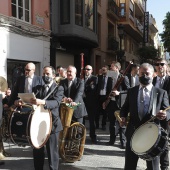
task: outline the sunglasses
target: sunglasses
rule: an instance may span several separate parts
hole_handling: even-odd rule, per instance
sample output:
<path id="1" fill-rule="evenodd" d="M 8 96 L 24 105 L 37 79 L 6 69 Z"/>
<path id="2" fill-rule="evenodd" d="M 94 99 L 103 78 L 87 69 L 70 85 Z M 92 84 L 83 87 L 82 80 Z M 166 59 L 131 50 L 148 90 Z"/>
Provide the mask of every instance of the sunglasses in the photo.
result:
<path id="1" fill-rule="evenodd" d="M 26 69 L 24 70 L 30 72 L 32 70 L 28 69 Z"/>
<path id="2" fill-rule="evenodd" d="M 166 64 L 164 63 L 155 63 L 155 66 L 161 66 L 159 65 L 163 66 Z"/>
<path id="3" fill-rule="evenodd" d="M 92 69 L 85 68 L 84 70 L 88 70 L 88 71 Z"/>

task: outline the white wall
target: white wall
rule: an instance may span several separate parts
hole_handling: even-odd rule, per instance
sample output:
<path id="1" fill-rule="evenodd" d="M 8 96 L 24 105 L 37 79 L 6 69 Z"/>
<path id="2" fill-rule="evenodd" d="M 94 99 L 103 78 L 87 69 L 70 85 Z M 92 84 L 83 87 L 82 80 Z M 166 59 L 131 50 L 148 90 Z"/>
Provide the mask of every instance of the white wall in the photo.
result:
<path id="1" fill-rule="evenodd" d="M 5 28 L 0 27 L 0 57 L 2 61 L 0 63 L 0 75 L 5 75 L 6 78 L 7 63 L 7 59 L 21 60 L 33 62 L 40 62 L 40 68 L 39 66 L 40 71 L 40 75 L 43 67 L 50 64 L 50 41 L 45 40 L 37 39 L 37 37 L 32 38 L 9 32 L 10 31 L 3 29 Z"/>

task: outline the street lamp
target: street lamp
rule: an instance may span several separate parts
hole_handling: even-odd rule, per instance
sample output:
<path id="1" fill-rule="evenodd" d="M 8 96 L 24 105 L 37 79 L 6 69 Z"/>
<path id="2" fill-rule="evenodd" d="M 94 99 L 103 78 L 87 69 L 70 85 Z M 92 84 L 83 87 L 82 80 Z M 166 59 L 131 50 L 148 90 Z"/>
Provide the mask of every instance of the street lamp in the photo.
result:
<path id="1" fill-rule="evenodd" d="M 119 62 L 121 62 L 123 57 L 125 53 L 123 49 L 122 48 L 122 41 L 124 37 L 124 25 L 123 24 L 119 24 L 117 27 L 118 31 L 119 39 L 120 37 L 119 51 L 117 53 L 117 57 Z"/>

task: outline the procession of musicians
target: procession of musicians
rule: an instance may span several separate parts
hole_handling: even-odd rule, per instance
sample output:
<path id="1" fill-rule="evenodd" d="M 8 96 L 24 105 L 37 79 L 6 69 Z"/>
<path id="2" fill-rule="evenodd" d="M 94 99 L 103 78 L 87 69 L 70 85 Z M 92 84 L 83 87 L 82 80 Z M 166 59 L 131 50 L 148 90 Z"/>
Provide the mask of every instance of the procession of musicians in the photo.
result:
<path id="1" fill-rule="evenodd" d="M 7 88 L 5 92 L 1 90 L 2 104 L 2 112 L 1 120 L 6 113 L 10 114 L 8 124 L 11 120 L 11 124 L 19 122 L 22 116 L 34 111 L 34 106 L 40 107 L 40 112 L 49 114 L 49 120 L 51 114 L 51 128 L 48 134 L 43 134 L 39 135 L 29 141 L 24 142 L 13 135 L 13 129 L 16 125 L 9 128 L 12 136 L 12 141 L 16 144 L 24 143 L 29 144 L 33 147 L 34 170 L 43 170 L 45 155 L 45 148 L 46 148 L 49 166 L 50 170 L 59 170 L 59 159 L 64 157 L 66 153 L 70 155 L 78 152 L 73 152 L 63 151 L 65 153 L 59 153 L 63 150 L 68 149 L 68 142 L 65 147 L 60 147 L 65 139 L 61 140 L 61 132 L 66 133 L 65 136 L 72 136 L 70 133 L 76 134 L 76 138 L 79 143 L 78 147 L 83 154 L 84 148 L 79 147 L 85 144 L 85 137 L 81 137 L 87 133 L 82 127 L 89 128 L 89 135 L 91 140 L 91 144 L 100 144 L 100 139 L 97 135 L 96 129 L 102 129 L 104 133 L 108 127 L 110 134 L 106 145 L 113 146 L 118 136 L 120 140 L 120 148 L 125 151 L 125 161 L 124 170 L 136 170 L 139 157 L 146 160 L 146 164 L 147 170 L 169 170 L 169 149 L 168 140 L 169 136 L 170 116 L 169 104 L 170 100 L 170 70 L 167 61 L 158 57 L 153 65 L 146 63 L 138 64 L 130 62 L 126 69 L 122 70 L 120 62 L 112 61 L 111 65 L 103 65 L 96 76 L 93 73 L 93 67 L 89 65 L 84 66 L 81 76 L 77 75 L 77 70 L 75 66 L 69 65 L 66 69 L 59 65 L 56 69 L 51 66 L 45 66 L 43 69 L 43 75 L 39 76 L 35 75 L 35 64 L 30 62 L 25 65 L 25 74 L 18 77 L 12 89 Z M 69 106 L 73 113 L 71 120 L 73 126 L 69 125 L 70 127 L 63 125 L 61 118 L 64 110 L 61 111 L 61 105 Z M 20 99 L 18 94 L 29 94 L 34 94 L 29 99 L 29 104 Z M 46 138 L 41 144 L 40 139 L 41 135 Z M 89 122 L 89 127 L 85 124 L 87 119 Z M 43 126 L 44 120 L 38 126 Z M 24 132 L 16 132 L 18 131 L 14 132 L 19 134 Z M 77 159 L 81 161 L 81 156 Z M 49 122 L 46 122 L 45 128 Z M 79 123 L 74 125 L 75 121 Z M 31 124 L 30 120 L 26 120 Z M 39 145 L 35 146 L 37 142 Z M 0 164 L 3 163 L 1 159 Z"/>

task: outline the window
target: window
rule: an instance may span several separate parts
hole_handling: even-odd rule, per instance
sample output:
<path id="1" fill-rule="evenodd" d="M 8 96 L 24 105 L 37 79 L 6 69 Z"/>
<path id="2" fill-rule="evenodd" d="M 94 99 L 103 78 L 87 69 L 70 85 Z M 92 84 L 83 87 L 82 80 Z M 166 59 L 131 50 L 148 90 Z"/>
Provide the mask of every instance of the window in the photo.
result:
<path id="1" fill-rule="evenodd" d="M 30 12 L 31 0 L 12 0 L 12 16 L 19 19 L 27 22 L 31 22 L 30 20 L 31 16 L 30 18 Z"/>
<path id="2" fill-rule="evenodd" d="M 133 18 L 134 14 L 134 5 L 130 0 L 130 14 Z"/>
<path id="3" fill-rule="evenodd" d="M 61 19 L 60 17 L 61 23 L 62 24 L 69 24 L 70 22 L 70 0 L 60 0 L 60 13 Z"/>
<path id="4" fill-rule="evenodd" d="M 83 9 L 82 11 L 83 3 L 83 1 L 81 0 L 75 0 L 75 24 L 78 25 L 82 26 L 83 21 L 82 23 L 83 20 L 82 17 L 82 13 Z"/>
<path id="5" fill-rule="evenodd" d="M 120 16 L 125 16 L 125 3 L 121 3 L 120 6 Z"/>
<path id="6" fill-rule="evenodd" d="M 92 0 L 85 0 L 85 23 L 86 27 L 92 30 L 94 29 L 94 1 Z"/>

